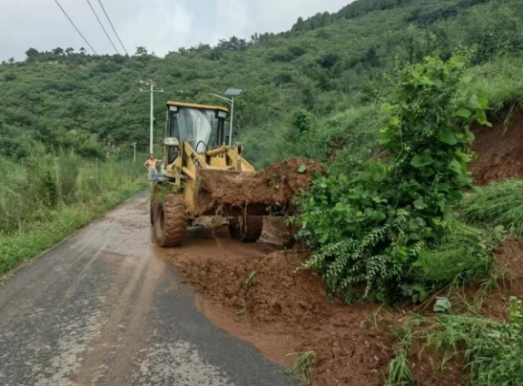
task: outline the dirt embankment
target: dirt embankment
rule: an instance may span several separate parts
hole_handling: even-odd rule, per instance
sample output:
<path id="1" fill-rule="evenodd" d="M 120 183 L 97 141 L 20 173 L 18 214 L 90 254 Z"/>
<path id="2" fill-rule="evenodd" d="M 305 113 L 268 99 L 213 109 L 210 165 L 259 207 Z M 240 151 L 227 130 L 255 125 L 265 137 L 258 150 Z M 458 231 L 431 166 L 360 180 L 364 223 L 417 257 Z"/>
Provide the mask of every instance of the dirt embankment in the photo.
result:
<path id="1" fill-rule="evenodd" d="M 476 137 L 473 146 L 477 156 L 470 165 L 470 169 L 473 175 L 475 184 L 479 185 L 483 185 L 512 178 L 523 178 L 523 109 L 516 108 L 508 118 L 505 113 L 499 118 L 494 117 L 490 119 L 494 127 L 475 126 L 472 131 Z"/>

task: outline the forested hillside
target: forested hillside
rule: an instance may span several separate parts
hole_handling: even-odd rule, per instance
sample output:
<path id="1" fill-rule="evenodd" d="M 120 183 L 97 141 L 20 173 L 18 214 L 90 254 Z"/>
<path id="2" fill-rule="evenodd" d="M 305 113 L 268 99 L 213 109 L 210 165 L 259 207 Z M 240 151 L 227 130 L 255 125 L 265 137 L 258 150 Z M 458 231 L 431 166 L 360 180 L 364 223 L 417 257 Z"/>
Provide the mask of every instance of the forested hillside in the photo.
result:
<path id="1" fill-rule="evenodd" d="M 523 49 L 523 12 L 517 0 L 489 1 L 479 0 L 357 0 L 335 14 L 320 14 L 307 20 L 299 19 L 289 32 L 278 34 L 255 34 L 249 42 L 234 37 L 213 47 L 206 45 L 171 52 L 162 59 L 140 46 L 132 57 L 87 55 L 83 49 L 59 48 L 45 53 L 29 48 L 25 62 L 10 61 L 0 64 L 0 155 L 18 158 L 28 156 L 35 142 L 41 142 L 51 151 L 70 149 L 85 157 L 104 157 L 109 150 L 113 154 L 129 154 L 132 142 L 138 142 L 140 149 L 147 150 L 149 94 L 139 92 L 140 80 L 153 79 L 166 91 L 155 98 L 157 140 L 159 144 L 164 122 L 164 102 L 169 99 L 211 103 L 220 103 L 208 93 L 220 93 L 230 86 L 246 90 L 238 100 L 237 138 L 246 143 L 249 158 L 259 165 L 286 155 L 301 154 L 325 160 L 337 155 L 337 166 L 345 167 L 370 154 L 376 125 L 375 104 L 387 96 L 395 64 L 417 62 L 430 53 L 446 58 L 457 52 L 463 53 L 477 69 L 471 70 L 474 83 L 495 82 L 507 72 L 517 70 L 517 56 Z M 501 106 L 517 85 L 513 83 L 490 99 Z M 358 152 L 350 147 L 356 143 Z"/>

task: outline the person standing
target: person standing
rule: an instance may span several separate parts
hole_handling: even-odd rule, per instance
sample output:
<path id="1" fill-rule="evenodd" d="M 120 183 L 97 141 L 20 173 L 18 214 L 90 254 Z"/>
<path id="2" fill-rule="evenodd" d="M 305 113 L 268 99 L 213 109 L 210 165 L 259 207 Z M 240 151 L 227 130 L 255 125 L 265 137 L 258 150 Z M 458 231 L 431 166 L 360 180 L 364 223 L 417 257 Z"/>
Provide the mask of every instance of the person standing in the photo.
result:
<path id="1" fill-rule="evenodd" d="M 156 159 L 153 153 L 151 153 L 148 159 L 145 161 L 144 166 L 148 171 L 148 180 L 152 186 L 153 183 L 157 180 L 158 174 L 157 167 L 162 164 L 162 160 Z"/>

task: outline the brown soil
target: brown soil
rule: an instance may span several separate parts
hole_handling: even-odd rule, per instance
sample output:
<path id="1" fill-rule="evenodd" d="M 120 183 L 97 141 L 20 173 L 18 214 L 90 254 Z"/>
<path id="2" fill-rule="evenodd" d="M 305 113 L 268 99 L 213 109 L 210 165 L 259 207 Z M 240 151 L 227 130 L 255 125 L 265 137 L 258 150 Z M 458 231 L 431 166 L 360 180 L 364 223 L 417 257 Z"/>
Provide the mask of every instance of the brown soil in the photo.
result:
<path id="1" fill-rule="evenodd" d="M 253 173 L 226 172 L 219 170 L 203 170 L 199 171 L 197 202 L 203 214 L 221 206 L 226 206 L 243 208 L 248 206 L 251 214 L 266 214 L 272 207 L 277 205 L 280 211 L 288 212 L 292 198 L 296 196 L 300 190 L 308 190 L 312 184 L 313 176 L 317 173 L 324 173 L 324 168 L 316 162 L 305 158 L 292 158 L 279 163 L 270 164 L 265 170 Z M 304 169 L 300 174 L 300 168 Z"/>
<path id="2" fill-rule="evenodd" d="M 512 295 L 523 297 L 523 240 L 509 240 L 499 247 L 496 253 L 496 259 L 504 277 L 504 284 L 508 292 Z"/>
<path id="3" fill-rule="evenodd" d="M 405 316 L 414 313 L 431 315 L 433 301 L 419 306 L 390 308 L 372 304 L 346 304 L 339 299 L 327 300 L 323 281 L 317 273 L 296 270 L 307 256 L 303 251 L 285 252 L 261 243 L 246 245 L 230 239 L 226 228 L 216 230 L 214 236 L 203 230 L 190 232 L 189 241 L 180 249 L 165 250 L 166 258 L 180 268 L 186 279 L 197 290 L 199 309 L 221 329 L 250 343 L 270 359 L 284 366 L 292 364 L 300 352 L 312 350 L 318 355 L 312 373 L 313 384 L 319 386 L 347 385 L 352 386 L 378 386 L 383 384 L 393 352 L 394 340 L 390 333 L 403 323 Z M 506 269 L 506 286 L 498 289 L 483 303 L 483 313 L 496 320 L 507 320 L 507 299 L 513 295 L 523 295 L 523 241 L 510 240 L 496 251 L 497 262 Z M 459 386 L 465 376 L 463 358 L 447 362 L 443 370 L 440 366 L 443 358 L 442 354 L 422 350 L 422 342 L 417 342 L 408 357 L 419 386 Z M 465 288 L 462 294 L 457 294 L 451 300 L 457 311 L 460 302 L 466 299 L 469 303 L 478 297 L 479 286 Z"/>
<path id="4" fill-rule="evenodd" d="M 297 353 L 312 350 L 316 352 L 317 357 L 312 377 L 316 385 L 328 385 L 377 386 L 381 384 L 392 354 L 392 342 L 387 330 L 401 315 L 382 309 L 375 305 L 354 305 L 349 307 L 339 300 L 327 301 L 323 283 L 316 273 L 305 272 L 293 273 L 303 263 L 304 255 L 299 253 L 287 253 L 276 251 L 260 258 L 228 259 L 204 258 L 185 262 L 182 266 L 182 272 L 195 289 L 208 300 L 201 308 L 208 317 L 221 328 L 248 341 L 273 360 L 283 365 L 290 365 L 296 358 Z"/>
<path id="5" fill-rule="evenodd" d="M 473 147 L 477 155 L 475 160 L 470 165 L 470 169 L 473 175 L 475 184 L 479 185 L 483 185 L 512 178 L 523 178 L 523 110 L 519 109 L 515 109 L 507 128 L 503 119 L 492 118 L 493 128 L 478 126 L 472 129 L 476 137 Z"/>

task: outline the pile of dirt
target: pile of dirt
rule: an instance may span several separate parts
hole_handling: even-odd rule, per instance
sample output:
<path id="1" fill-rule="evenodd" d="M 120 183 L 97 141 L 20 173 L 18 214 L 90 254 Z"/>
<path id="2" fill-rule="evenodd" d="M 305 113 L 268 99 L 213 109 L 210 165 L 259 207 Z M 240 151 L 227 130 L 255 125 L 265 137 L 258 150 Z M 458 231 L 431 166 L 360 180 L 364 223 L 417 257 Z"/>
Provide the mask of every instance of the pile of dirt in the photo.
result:
<path id="1" fill-rule="evenodd" d="M 470 167 L 474 179 L 474 183 L 478 185 L 483 185 L 512 178 L 523 178 L 523 111 L 515 108 L 507 123 L 504 119 L 495 118 L 491 119 L 494 127 L 475 126 L 472 130 L 476 138 L 472 147 L 476 153 L 476 159 L 471 162 Z"/>
<path id="2" fill-rule="evenodd" d="M 340 385 L 377 386 L 382 384 L 392 353 L 392 341 L 387 331 L 403 315 L 382 310 L 376 305 L 356 304 L 349 307 L 339 299 L 327 300 L 323 281 L 316 273 L 295 270 L 303 263 L 304 255 L 299 253 L 274 252 L 262 258 L 220 260 L 212 259 L 188 262 L 182 267 L 182 272 L 197 291 L 211 301 L 204 308 L 206 315 L 221 328 L 250 342 L 271 359 L 283 365 L 292 363 L 298 352 L 313 351 L 317 354 L 312 376 L 315 385 Z"/>
<path id="3" fill-rule="evenodd" d="M 196 201 L 201 209 L 201 213 L 209 212 L 221 206 L 229 206 L 241 208 L 249 207 L 249 214 L 266 214 L 272 207 L 277 206 L 280 211 L 285 212 L 289 211 L 292 199 L 302 190 L 307 190 L 311 187 L 314 175 L 318 173 L 322 174 L 326 172 L 321 164 L 306 158 L 294 158 L 272 164 L 265 169 L 255 173 L 225 172 L 218 170 L 200 170 L 197 183 L 198 188 Z"/>

